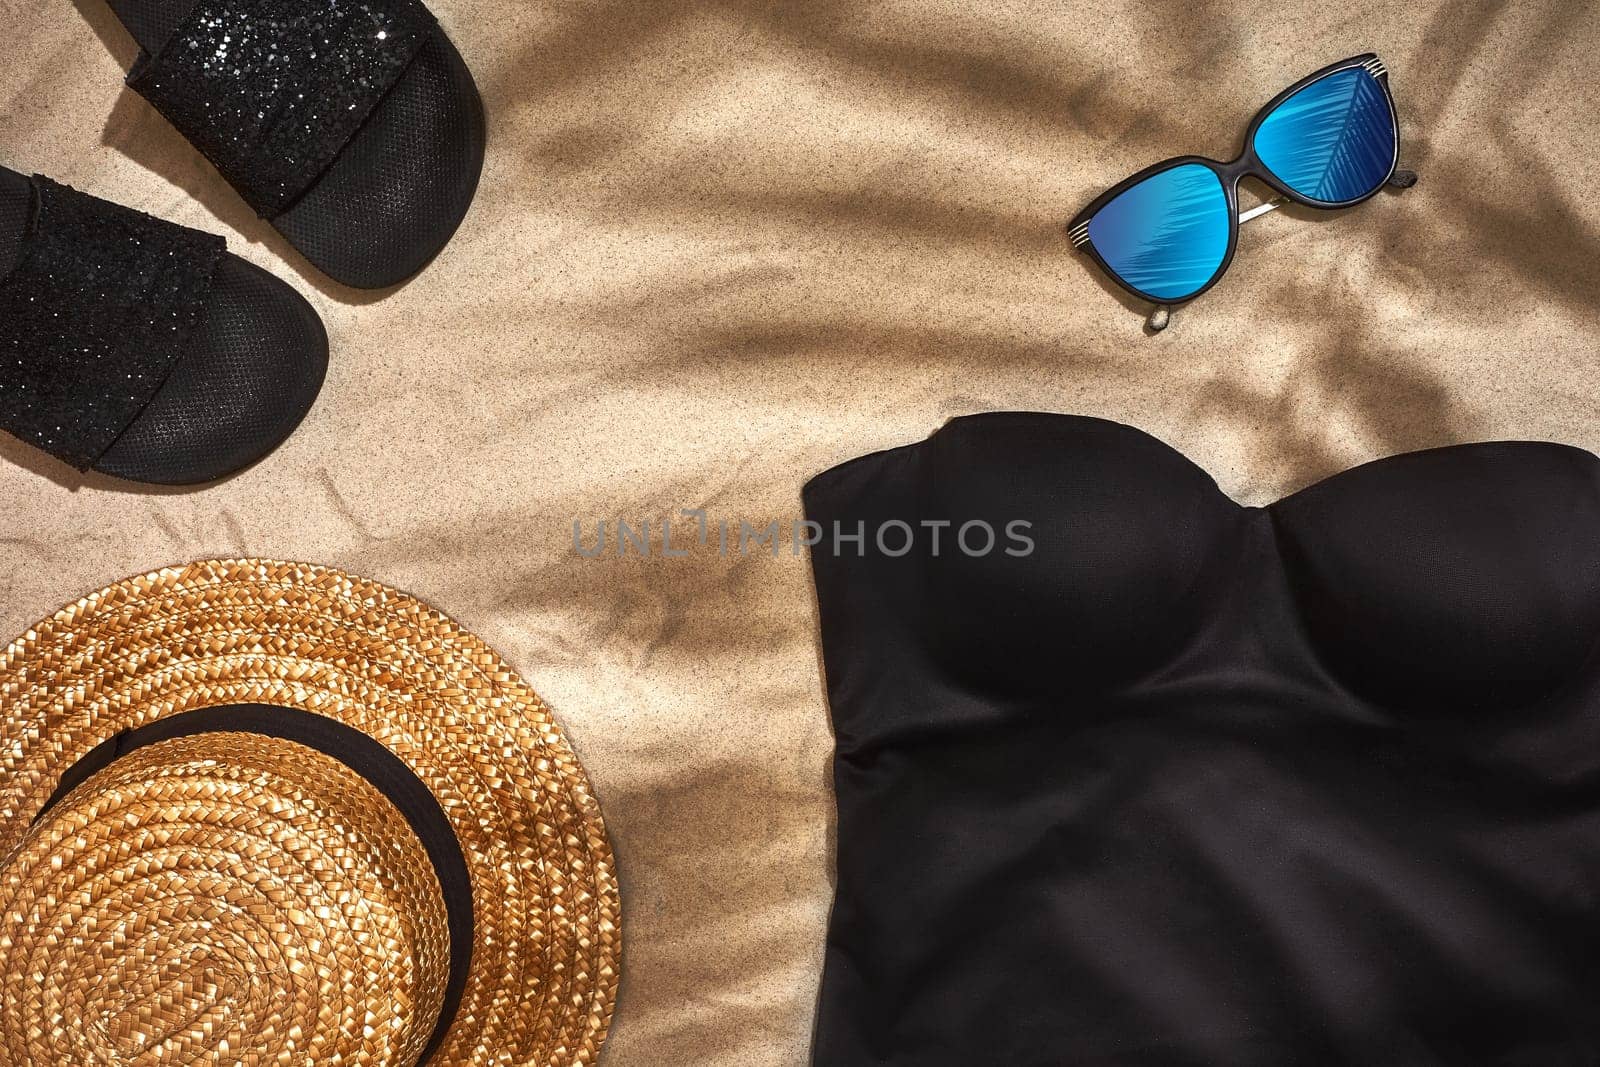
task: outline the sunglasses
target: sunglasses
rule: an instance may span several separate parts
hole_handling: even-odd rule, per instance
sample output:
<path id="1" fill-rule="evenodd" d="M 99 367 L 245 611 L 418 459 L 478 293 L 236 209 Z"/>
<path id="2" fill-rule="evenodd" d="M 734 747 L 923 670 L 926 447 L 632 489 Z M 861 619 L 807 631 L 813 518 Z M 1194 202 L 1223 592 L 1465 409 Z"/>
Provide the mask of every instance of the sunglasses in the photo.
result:
<path id="1" fill-rule="evenodd" d="M 1187 301 L 1206 291 L 1222 277 L 1235 254 L 1239 225 L 1290 202 L 1326 209 L 1344 208 L 1364 201 L 1386 186 L 1406 188 L 1416 183 L 1416 173 L 1398 169 L 1398 123 L 1385 65 L 1371 53 L 1337 62 L 1295 83 L 1268 103 L 1250 122 L 1241 156 L 1227 163 L 1196 156 L 1175 157 L 1148 167 L 1101 194 L 1070 222 L 1069 235 L 1075 247 L 1088 253 L 1123 289 L 1156 305 L 1148 323 L 1153 330 L 1166 327 L 1171 305 Z M 1259 178 L 1279 194 L 1273 199 L 1241 214 L 1238 209 L 1238 181 L 1247 175 Z"/>

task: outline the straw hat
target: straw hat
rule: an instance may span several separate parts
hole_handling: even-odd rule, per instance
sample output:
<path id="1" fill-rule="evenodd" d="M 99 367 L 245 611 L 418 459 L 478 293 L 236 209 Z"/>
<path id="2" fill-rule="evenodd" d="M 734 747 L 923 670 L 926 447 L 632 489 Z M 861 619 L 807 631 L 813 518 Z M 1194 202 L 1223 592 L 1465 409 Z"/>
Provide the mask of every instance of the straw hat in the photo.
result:
<path id="1" fill-rule="evenodd" d="M 251 560 L 203 562 L 133 578 L 86 597 L 33 628 L 0 656 L 0 1063 L 9 1066 L 218 1064 L 371 1067 L 592 1064 L 610 1021 L 620 958 L 619 903 L 610 846 L 584 774 L 544 704 L 484 644 L 417 600 L 376 583 L 310 565 Z"/>

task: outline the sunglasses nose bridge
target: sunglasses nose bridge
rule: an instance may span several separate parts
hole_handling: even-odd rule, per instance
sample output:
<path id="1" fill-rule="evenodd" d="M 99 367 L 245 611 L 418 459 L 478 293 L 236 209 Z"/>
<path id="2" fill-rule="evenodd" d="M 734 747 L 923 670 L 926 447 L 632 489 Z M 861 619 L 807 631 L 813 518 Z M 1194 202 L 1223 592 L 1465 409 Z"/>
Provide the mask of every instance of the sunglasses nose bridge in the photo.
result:
<path id="1" fill-rule="evenodd" d="M 1240 187 L 1245 178 L 1253 178 L 1269 187 L 1274 194 L 1281 194 L 1285 191 L 1276 188 L 1273 182 L 1247 147 L 1237 158 L 1224 164 L 1220 164 L 1217 169 L 1232 207 L 1237 211 L 1238 207 Z"/>
<path id="2" fill-rule="evenodd" d="M 1229 205 L 1239 226 L 1294 202 L 1294 198 L 1259 163 L 1247 147 L 1243 155 L 1218 170 L 1229 200 Z M 1268 194 L 1267 198 L 1247 209 L 1241 208 L 1239 190 L 1244 178 L 1253 178 L 1263 186 Z"/>
<path id="3" fill-rule="evenodd" d="M 1239 216 L 1239 184 L 1242 178 L 1251 172 L 1247 152 L 1226 163 L 1213 161 L 1211 165 L 1222 186 L 1229 214 L 1233 218 L 1235 226 L 1245 220 Z"/>

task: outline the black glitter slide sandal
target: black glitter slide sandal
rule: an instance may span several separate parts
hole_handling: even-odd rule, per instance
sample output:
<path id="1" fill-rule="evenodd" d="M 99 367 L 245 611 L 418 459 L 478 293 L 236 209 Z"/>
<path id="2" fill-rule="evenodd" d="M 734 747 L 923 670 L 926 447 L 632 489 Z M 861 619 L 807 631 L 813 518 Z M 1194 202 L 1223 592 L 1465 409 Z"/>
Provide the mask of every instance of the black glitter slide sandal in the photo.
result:
<path id="1" fill-rule="evenodd" d="M 299 294 L 275 277 L 225 251 L 225 241 L 85 194 L 37 175 L 31 179 L 0 166 L 0 428 L 83 472 L 91 470 L 139 482 L 181 485 L 214 481 L 257 461 L 286 439 L 306 414 L 320 389 L 327 363 L 327 336 L 315 311 Z"/>
<path id="2" fill-rule="evenodd" d="M 476 190 L 484 159 L 485 125 L 481 99 L 463 59 L 421 0 L 109 0 L 110 7 L 143 50 L 126 80 L 209 159 L 256 213 L 272 225 L 317 268 L 344 285 L 372 290 L 398 284 L 421 270 L 449 241 L 466 214 Z"/>

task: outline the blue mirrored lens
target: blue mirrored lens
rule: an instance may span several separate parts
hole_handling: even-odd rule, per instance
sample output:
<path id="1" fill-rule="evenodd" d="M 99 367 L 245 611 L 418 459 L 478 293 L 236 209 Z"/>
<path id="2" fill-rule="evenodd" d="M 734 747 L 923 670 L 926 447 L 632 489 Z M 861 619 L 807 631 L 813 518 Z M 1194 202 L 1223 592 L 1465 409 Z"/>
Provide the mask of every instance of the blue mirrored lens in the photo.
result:
<path id="1" fill-rule="evenodd" d="M 1212 279 L 1226 256 L 1230 235 L 1230 213 L 1221 181 L 1210 168 L 1190 162 L 1156 174 L 1119 194 L 1092 217 L 1087 227 L 1093 247 L 1108 266 L 1133 288 L 1161 300 L 1178 300 L 1194 294 Z"/>
<path id="2" fill-rule="evenodd" d="M 1266 116 L 1256 132 L 1254 146 L 1262 163 L 1288 187 L 1305 198 L 1335 204 L 1357 200 L 1379 187 L 1392 172 L 1396 156 L 1395 125 L 1388 97 L 1374 77 L 1360 67 L 1342 70 L 1312 83 L 1283 101 Z"/>

